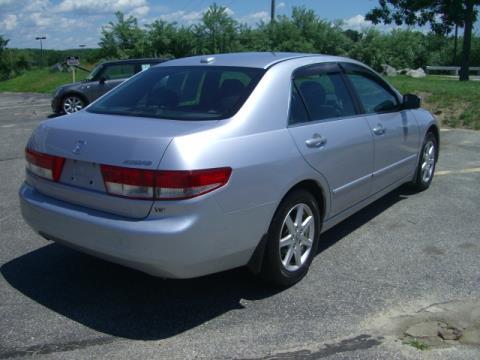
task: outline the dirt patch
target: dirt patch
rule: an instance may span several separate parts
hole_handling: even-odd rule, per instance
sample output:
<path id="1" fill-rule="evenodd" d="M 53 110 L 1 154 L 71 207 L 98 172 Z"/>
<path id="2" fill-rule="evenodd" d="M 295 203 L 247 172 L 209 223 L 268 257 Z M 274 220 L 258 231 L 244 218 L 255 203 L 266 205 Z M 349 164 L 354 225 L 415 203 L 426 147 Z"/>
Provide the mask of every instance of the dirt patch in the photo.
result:
<path id="1" fill-rule="evenodd" d="M 378 329 L 382 335 L 395 341 L 399 340 L 403 345 L 413 347 L 419 350 L 425 350 L 439 348 L 444 348 L 453 346 L 466 345 L 480 346 L 480 299 L 470 299 L 439 304 L 434 304 L 421 309 L 413 314 L 403 315 L 399 315 L 392 317 L 382 317 L 383 323 Z"/>
<path id="2" fill-rule="evenodd" d="M 422 107 L 423 107 L 435 115 L 442 126 L 460 127 L 464 126 L 462 119 L 465 113 L 471 105 L 470 103 L 465 101 L 461 101 L 455 102 L 454 107 L 453 104 L 449 104 L 432 100 L 431 98 L 432 94 L 427 92 L 420 92 L 419 95 L 422 99 Z"/>

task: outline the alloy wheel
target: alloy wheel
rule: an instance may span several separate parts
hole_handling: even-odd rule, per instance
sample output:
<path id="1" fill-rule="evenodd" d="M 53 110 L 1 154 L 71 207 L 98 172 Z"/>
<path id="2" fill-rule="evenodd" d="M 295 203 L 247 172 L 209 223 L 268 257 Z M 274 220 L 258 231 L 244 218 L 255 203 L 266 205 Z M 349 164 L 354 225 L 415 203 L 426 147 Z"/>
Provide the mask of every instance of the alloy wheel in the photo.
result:
<path id="1" fill-rule="evenodd" d="M 79 111 L 84 107 L 83 103 L 81 99 L 75 96 L 69 96 L 64 99 L 63 104 L 63 109 L 65 113 L 70 114 Z"/>
<path id="2" fill-rule="evenodd" d="M 436 156 L 435 145 L 431 140 L 425 144 L 422 156 L 421 174 L 422 182 L 427 184 L 431 179 L 433 175 L 434 168 Z"/>
<path id="3" fill-rule="evenodd" d="M 315 219 L 312 210 L 308 205 L 302 203 L 296 205 L 289 210 L 283 222 L 280 233 L 279 246 L 281 263 L 286 270 L 291 271 L 295 271 L 299 269 L 305 264 L 309 257 L 313 245 L 315 233 Z"/>

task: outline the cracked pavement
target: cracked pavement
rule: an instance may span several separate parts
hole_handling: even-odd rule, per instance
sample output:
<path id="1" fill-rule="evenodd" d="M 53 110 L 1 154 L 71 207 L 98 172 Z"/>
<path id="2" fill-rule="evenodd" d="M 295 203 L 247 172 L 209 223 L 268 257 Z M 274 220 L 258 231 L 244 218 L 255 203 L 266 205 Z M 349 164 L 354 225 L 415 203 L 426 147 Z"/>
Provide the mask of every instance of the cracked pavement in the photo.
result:
<path id="1" fill-rule="evenodd" d="M 269 288 L 241 269 L 192 280 L 162 280 L 94 258 L 46 241 L 28 229 L 20 216 L 17 194 L 24 172 L 23 149 L 32 129 L 50 113 L 49 96 L 32 94 L 4 94 L 0 95 L 0 244 L 0 359 L 32 356 L 51 359 L 109 358 L 134 358 L 301 359 L 350 359 L 379 358 L 402 359 L 480 359 L 480 346 L 452 344 L 422 352 L 402 343 L 400 332 L 385 328 L 385 324 L 394 323 L 399 316 L 410 316 L 431 305 L 466 299 L 480 309 L 480 189 L 480 132 L 461 130 L 442 131 L 440 159 L 432 186 L 426 193 L 414 194 L 404 187 L 381 199 L 324 234 L 321 239 L 321 248 L 306 279 L 284 292 Z M 480 316 L 477 310 L 472 317 Z"/>

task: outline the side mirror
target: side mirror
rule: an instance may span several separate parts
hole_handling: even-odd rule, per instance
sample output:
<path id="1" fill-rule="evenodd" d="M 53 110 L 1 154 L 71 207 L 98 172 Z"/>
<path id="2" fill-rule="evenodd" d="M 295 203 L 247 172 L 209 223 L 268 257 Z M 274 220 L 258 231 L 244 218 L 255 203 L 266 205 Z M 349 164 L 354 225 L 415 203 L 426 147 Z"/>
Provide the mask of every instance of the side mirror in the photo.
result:
<path id="1" fill-rule="evenodd" d="M 103 76 L 99 78 L 99 84 L 104 84 L 106 80 L 107 79 Z"/>
<path id="2" fill-rule="evenodd" d="M 421 104 L 421 100 L 417 95 L 411 94 L 405 94 L 403 97 L 403 108 L 406 109 L 416 109 L 420 108 Z"/>

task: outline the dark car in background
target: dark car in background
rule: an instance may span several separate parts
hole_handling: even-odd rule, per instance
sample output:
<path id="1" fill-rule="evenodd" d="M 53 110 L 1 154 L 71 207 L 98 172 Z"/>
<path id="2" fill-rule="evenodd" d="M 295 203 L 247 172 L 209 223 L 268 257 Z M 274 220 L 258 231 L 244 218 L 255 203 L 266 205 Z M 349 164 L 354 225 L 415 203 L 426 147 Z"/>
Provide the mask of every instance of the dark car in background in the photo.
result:
<path id="1" fill-rule="evenodd" d="M 85 80 L 78 82 L 61 86 L 54 91 L 52 102 L 52 108 L 55 113 L 60 114 L 64 113 L 69 114 L 80 110 L 133 75 L 150 67 L 165 61 L 164 59 L 148 58 L 150 59 L 133 59 L 103 62 L 95 67 Z"/>

